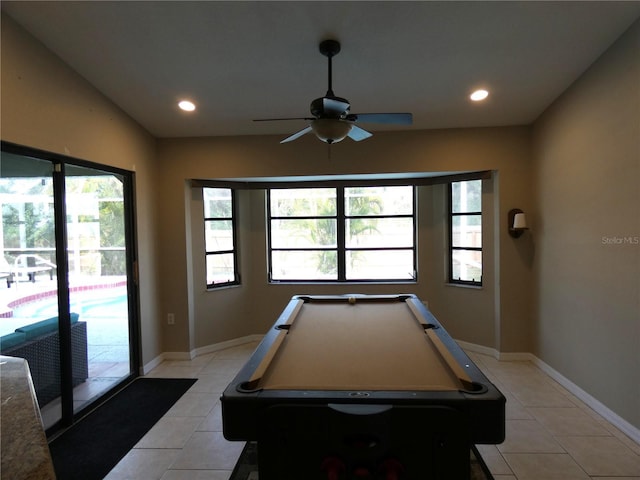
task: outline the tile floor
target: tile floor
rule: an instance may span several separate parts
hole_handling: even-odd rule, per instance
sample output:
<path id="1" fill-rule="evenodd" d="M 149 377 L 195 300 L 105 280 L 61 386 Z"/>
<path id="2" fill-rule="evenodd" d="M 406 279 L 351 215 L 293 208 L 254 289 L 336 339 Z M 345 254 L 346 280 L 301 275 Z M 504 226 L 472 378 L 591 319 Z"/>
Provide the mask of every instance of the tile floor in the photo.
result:
<path id="1" fill-rule="evenodd" d="M 478 446 L 496 480 L 640 480 L 640 445 L 636 444 L 531 363 L 498 361 L 489 356 L 469 352 L 472 359 L 501 390 L 507 398 L 506 442 L 497 446 Z M 149 377 L 190 377 L 199 379 L 192 387 L 107 476 L 108 480 L 132 479 L 141 480 L 227 480 L 243 447 L 243 442 L 227 442 L 222 435 L 221 412 L 219 398 L 221 393 L 258 344 L 251 343 L 198 357 L 191 361 L 165 361 L 149 373 Z"/>

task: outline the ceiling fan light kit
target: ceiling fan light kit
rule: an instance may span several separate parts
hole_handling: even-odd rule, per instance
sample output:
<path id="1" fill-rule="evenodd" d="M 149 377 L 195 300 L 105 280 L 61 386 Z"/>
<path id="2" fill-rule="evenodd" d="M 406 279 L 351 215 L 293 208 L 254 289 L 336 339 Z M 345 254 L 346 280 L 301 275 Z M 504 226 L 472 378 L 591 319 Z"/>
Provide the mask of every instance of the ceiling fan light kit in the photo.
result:
<path id="1" fill-rule="evenodd" d="M 337 143 L 348 137 L 355 141 L 360 141 L 372 136 L 372 134 L 356 125 L 355 122 L 412 125 L 412 113 L 379 113 L 357 114 L 350 113 L 350 105 L 347 99 L 335 96 L 332 87 L 332 59 L 340 50 L 340 43 L 332 38 L 321 42 L 319 46 L 320 53 L 328 58 L 328 89 L 324 97 L 317 98 L 311 102 L 310 111 L 313 117 L 284 118 L 280 119 L 258 119 L 254 121 L 303 120 L 310 121 L 310 125 L 279 142 L 285 143 L 295 140 L 311 131 L 315 134 L 318 139 L 329 144 Z"/>
<path id="2" fill-rule="evenodd" d="M 350 132 L 352 128 L 352 124 L 346 120 L 323 118 L 319 118 L 311 121 L 311 127 L 318 139 L 326 143 L 331 144 L 342 141 Z"/>

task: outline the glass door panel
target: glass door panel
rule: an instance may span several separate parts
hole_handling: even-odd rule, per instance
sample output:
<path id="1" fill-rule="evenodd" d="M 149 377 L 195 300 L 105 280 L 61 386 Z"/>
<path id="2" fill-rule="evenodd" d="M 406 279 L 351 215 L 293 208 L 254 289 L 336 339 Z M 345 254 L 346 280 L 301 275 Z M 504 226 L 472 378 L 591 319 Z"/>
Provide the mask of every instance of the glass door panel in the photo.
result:
<path id="1" fill-rule="evenodd" d="M 50 425 L 61 419 L 61 377 L 56 250 L 53 173 L 53 163 L 44 160 L 3 152 L 0 161 L 0 204 L 2 212 L 2 226 L 0 236 L 0 354 L 24 358 L 28 362 L 43 418 Z"/>
<path id="2" fill-rule="evenodd" d="M 67 230 L 67 258 L 69 273 L 69 302 L 72 326 L 72 357 L 75 367 L 82 368 L 78 356 L 83 357 L 81 332 L 74 336 L 75 322 L 86 325 L 86 352 L 88 380 L 74 387 L 74 411 L 77 411 L 131 375 L 132 369 L 130 342 L 126 231 L 124 178 L 119 175 L 96 169 L 69 165 L 65 165 L 65 179 Z M 82 377 L 74 372 L 74 382 Z"/>

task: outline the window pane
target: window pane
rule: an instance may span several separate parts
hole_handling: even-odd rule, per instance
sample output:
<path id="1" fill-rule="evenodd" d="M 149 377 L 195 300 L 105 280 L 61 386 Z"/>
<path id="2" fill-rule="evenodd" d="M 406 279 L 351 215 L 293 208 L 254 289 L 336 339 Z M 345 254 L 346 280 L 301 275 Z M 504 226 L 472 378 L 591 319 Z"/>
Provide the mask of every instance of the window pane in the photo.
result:
<path id="1" fill-rule="evenodd" d="M 231 189 L 219 188 L 203 188 L 204 212 L 205 218 L 230 218 L 232 215 L 232 198 Z"/>
<path id="2" fill-rule="evenodd" d="M 310 188 L 308 189 L 274 189 L 270 190 L 270 202 L 271 216 L 276 217 L 303 217 L 336 216 L 336 190 L 333 188 Z"/>
<path id="3" fill-rule="evenodd" d="M 381 280 L 385 279 L 406 280 L 410 280 L 414 278 L 413 262 L 413 250 L 359 251 L 346 251 L 346 276 L 347 280 Z"/>
<path id="4" fill-rule="evenodd" d="M 413 213 L 413 186 L 378 186 L 374 187 L 345 187 L 345 211 L 347 216 L 376 215 L 409 215 Z"/>
<path id="5" fill-rule="evenodd" d="M 336 222 L 335 218 L 321 218 L 319 219 L 311 219 L 271 220 L 271 232 L 272 248 L 303 248 L 336 247 Z"/>
<path id="6" fill-rule="evenodd" d="M 482 247 L 482 234 L 481 215 L 462 215 L 452 217 L 452 247 Z"/>
<path id="7" fill-rule="evenodd" d="M 337 280 L 337 259 L 335 250 L 329 251 L 272 251 L 272 280 Z"/>
<path id="8" fill-rule="evenodd" d="M 478 251 L 460 250 L 452 250 L 452 280 L 470 281 L 477 282 L 481 282 L 482 278 L 482 252 Z"/>
<path id="9" fill-rule="evenodd" d="M 386 186 L 346 187 L 332 188 L 269 189 L 269 232 L 271 261 L 270 268 L 272 281 L 319 280 L 334 281 L 361 280 L 412 280 L 415 275 L 415 247 L 414 186 Z M 390 252 L 394 252 L 390 261 L 385 263 L 379 259 Z"/>
<path id="10" fill-rule="evenodd" d="M 234 190 L 227 188 L 206 188 L 202 189 L 204 208 L 205 258 L 207 288 L 212 288 L 222 285 L 235 284 L 239 283 L 236 267 L 236 253 L 234 238 Z"/>
<path id="11" fill-rule="evenodd" d="M 205 248 L 206 252 L 212 252 L 229 250 L 233 250 L 233 236 L 232 221 L 228 220 L 210 220 L 205 222 Z"/>
<path id="12" fill-rule="evenodd" d="M 481 202 L 482 180 L 471 180 L 473 181 L 452 182 L 452 213 L 481 212 Z"/>
<path id="13" fill-rule="evenodd" d="M 209 255 L 206 256 L 207 285 L 215 284 L 235 282 L 234 265 L 234 255 L 230 252 L 229 254 Z"/>
<path id="14" fill-rule="evenodd" d="M 347 248 L 362 247 L 372 248 L 387 247 L 413 247 L 414 240 L 413 225 L 413 218 L 374 218 L 368 219 L 356 218 L 346 220 L 346 226 L 347 234 L 345 239 Z"/>

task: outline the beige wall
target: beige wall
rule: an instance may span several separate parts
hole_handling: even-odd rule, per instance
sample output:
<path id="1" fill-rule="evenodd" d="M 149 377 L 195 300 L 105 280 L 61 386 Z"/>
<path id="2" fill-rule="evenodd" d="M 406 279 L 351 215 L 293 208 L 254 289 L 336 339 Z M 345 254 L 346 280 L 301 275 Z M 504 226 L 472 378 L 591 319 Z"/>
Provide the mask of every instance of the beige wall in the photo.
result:
<path id="1" fill-rule="evenodd" d="M 155 153 L 155 139 L 49 51 L 3 13 L 1 28 L 1 97 L 2 101 L 0 131 L 2 140 L 136 172 L 137 222 L 139 250 L 140 292 L 143 364 L 162 353 L 161 332 L 157 327 L 156 243 L 154 233 L 156 212 L 153 199 L 155 170 L 153 164 Z"/>
<path id="2" fill-rule="evenodd" d="M 536 334 L 534 354 L 631 423 L 640 429 L 640 53 L 640 20 L 574 84 L 543 116 L 535 125 L 536 198 L 535 259 L 536 315 L 534 319 Z"/>
<path id="3" fill-rule="evenodd" d="M 357 144 L 347 141 L 333 146 L 329 158 L 327 146 L 310 137 L 292 144 L 280 145 L 278 136 L 257 137 L 173 139 L 159 139 L 160 190 L 159 207 L 163 214 L 160 237 L 163 241 L 161 246 L 162 312 L 176 314 L 176 325 L 165 327 L 165 350 L 182 352 L 245 335 L 264 332 L 273 322 L 291 296 L 300 293 L 343 293 L 347 292 L 382 293 L 404 292 L 415 293 L 428 302 L 432 310 L 457 339 L 506 351 L 528 351 L 530 347 L 530 245 L 525 241 L 521 245 L 507 235 L 506 218 L 509 209 L 515 207 L 526 209 L 531 205 L 530 131 L 525 127 L 506 128 L 377 133 L 371 140 Z M 446 218 L 446 189 L 442 187 L 421 187 L 418 194 L 420 222 L 419 241 L 419 280 L 417 284 L 391 285 L 272 285 L 267 282 L 264 193 L 260 191 L 244 192 L 239 197 L 242 211 L 240 230 L 242 287 L 206 292 L 203 261 L 202 200 L 198 192 L 191 192 L 186 181 L 191 178 L 212 179 L 334 174 L 467 171 L 468 170 L 496 170 L 495 178 L 486 182 L 483 193 L 485 261 L 484 284 L 482 289 L 456 287 L 445 284 Z M 498 287 L 498 278 L 503 278 L 502 288 Z"/>

